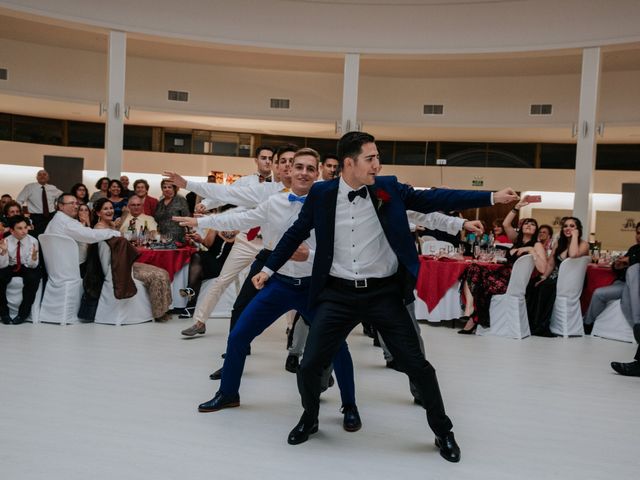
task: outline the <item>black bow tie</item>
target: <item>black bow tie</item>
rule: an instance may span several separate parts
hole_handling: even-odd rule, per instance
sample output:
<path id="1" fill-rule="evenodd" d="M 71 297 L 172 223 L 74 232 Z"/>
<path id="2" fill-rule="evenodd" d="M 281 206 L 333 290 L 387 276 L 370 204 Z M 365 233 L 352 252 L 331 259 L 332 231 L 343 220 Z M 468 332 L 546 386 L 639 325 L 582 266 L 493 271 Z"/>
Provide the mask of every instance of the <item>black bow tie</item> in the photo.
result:
<path id="1" fill-rule="evenodd" d="M 359 196 L 363 198 L 367 198 L 367 190 L 366 186 L 364 186 L 359 189 L 348 192 L 348 198 L 350 202 L 353 202 L 356 197 Z"/>

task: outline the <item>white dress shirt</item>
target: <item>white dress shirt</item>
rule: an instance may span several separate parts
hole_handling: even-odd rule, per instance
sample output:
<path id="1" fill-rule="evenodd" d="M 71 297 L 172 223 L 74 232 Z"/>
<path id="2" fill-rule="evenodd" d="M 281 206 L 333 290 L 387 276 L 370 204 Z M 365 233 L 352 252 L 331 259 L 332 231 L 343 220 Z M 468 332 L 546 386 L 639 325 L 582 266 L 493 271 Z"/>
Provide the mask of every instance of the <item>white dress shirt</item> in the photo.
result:
<path id="1" fill-rule="evenodd" d="M 421 226 L 431 230 L 439 230 L 450 234 L 455 235 L 462 230 L 466 220 L 462 218 L 443 214 L 438 212 L 424 213 L 408 210 L 407 215 L 408 219 L 411 224 Z"/>
<path id="2" fill-rule="evenodd" d="M 29 213 L 36 214 L 43 214 L 42 195 L 42 185 L 36 182 L 26 185 L 18 195 L 16 201 L 22 205 L 26 203 Z M 52 215 L 55 211 L 55 201 L 63 192 L 53 185 L 48 184 L 44 185 L 49 207 L 49 211 Z"/>
<path id="3" fill-rule="evenodd" d="M 302 203 L 298 201 L 289 202 L 289 192 L 283 192 L 271 196 L 254 209 L 237 212 L 225 212 L 221 214 L 198 218 L 198 227 L 209 227 L 220 231 L 244 229 L 260 226 L 265 248 L 273 250 L 283 235 L 296 220 L 302 207 Z M 289 260 L 281 267 L 278 273 L 295 278 L 302 278 L 311 276 L 316 243 L 314 230 L 305 242 L 309 249 L 309 258 L 304 262 Z"/>
<path id="4" fill-rule="evenodd" d="M 282 190 L 285 186 L 280 182 L 265 182 L 261 183 L 257 182 L 245 185 L 238 185 L 239 179 L 236 183 L 229 185 L 216 184 L 212 183 L 187 181 L 186 189 L 191 191 L 203 197 L 203 203 L 208 209 L 227 204 L 231 204 L 243 207 L 252 208 L 260 204 L 270 196 Z"/>
<path id="5" fill-rule="evenodd" d="M 79 247 L 79 263 L 85 263 L 88 244 L 95 243 L 103 240 L 107 240 L 113 237 L 120 236 L 120 232 L 109 229 L 94 229 L 84 226 L 77 220 L 67 215 L 63 211 L 58 211 L 49 223 L 44 233 L 47 234 L 57 234 L 66 236 L 71 238 L 77 242 Z"/>
<path id="6" fill-rule="evenodd" d="M 36 268 L 38 265 L 39 245 L 37 239 L 27 234 L 20 242 L 20 249 L 21 265 L 30 268 Z M 9 266 L 14 267 L 17 263 L 17 248 L 18 242 L 17 238 L 10 234 L 5 240 L 7 245 L 7 253 L 0 255 L 0 268 L 5 268 Z M 35 261 L 32 257 L 32 251 L 34 247 L 38 253 L 36 256 Z"/>
<path id="7" fill-rule="evenodd" d="M 366 199 L 359 196 L 349 203 L 348 192 L 354 190 L 340 177 L 336 207 L 334 249 L 333 261 L 330 271 L 330 276 L 351 280 L 369 278 L 384 278 L 393 275 L 398 270 L 398 260 L 385 235 L 368 192 Z"/>

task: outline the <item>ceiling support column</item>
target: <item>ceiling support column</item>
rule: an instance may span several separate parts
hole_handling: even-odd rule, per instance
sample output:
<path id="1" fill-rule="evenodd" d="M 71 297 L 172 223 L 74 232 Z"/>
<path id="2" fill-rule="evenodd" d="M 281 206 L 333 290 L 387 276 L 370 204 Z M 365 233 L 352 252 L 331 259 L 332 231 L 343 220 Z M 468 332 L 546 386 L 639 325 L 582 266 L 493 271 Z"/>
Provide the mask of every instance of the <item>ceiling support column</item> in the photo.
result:
<path id="1" fill-rule="evenodd" d="M 106 112 L 107 116 L 105 132 L 105 169 L 109 178 L 119 178 L 122 170 L 123 140 L 123 133 L 125 110 L 126 41 L 126 32 L 113 31 L 109 33 L 107 80 L 107 99 Z"/>
<path id="2" fill-rule="evenodd" d="M 352 131 L 356 131 L 360 130 L 360 126 L 357 122 L 358 90 L 359 76 L 359 68 L 360 54 L 354 53 L 346 53 L 344 61 L 343 92 L 342 105 L 341 130 L 342 134 Z"/>

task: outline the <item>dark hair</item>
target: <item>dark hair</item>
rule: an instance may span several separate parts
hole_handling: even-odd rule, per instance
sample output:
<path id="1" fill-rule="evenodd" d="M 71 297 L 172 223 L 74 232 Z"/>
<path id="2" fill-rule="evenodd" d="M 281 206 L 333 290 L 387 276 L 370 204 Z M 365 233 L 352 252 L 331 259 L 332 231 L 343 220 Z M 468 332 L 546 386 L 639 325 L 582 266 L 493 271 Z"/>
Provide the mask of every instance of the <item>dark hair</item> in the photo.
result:
<path id="1" fill-rule="evenodd" d="M 538 231 L 539 229 L 537 221 L 533 218 L 525 218 L 521 220 L 521 226 L 519 230 L 516 238 L 514 242 L 513 247 L 518 248 L 525 246 L 533 246 L 537 241 Z M 523 240 L 524 234 L 522 226 L 526 223 L 532 223 L 537 227 L 533 234 L 530 241 L 525 244 Z"/>
<path id="2" fill-rule="evenodd" d="M 538 232 L 544 228 L 548 230 L 550 236 L 553 236 L 554 232 L 552 225 L 544 224 L 538 227 Z"/>
<path id="3" fill-rule="evenodd" d="M 329 159 L 334 159 L 339 162 L 339 158 L 337 154 L 329 153 L 330 154 L 326 154 L 322 155 L 322 163 L 326 162 Z"/>
<path id="4" fill-rule="evenodd" d="M 119 186 L 120 190 L 120 194 L 122 195 L 125 191 L 124 187 L 120 181 L 116 179 L 112 179 L 109 183 L 109 191 L 110 189 L 110 188 L 113 184 L 117 184 Z M 108 197 L 110 197 L 110 191 L 107 193 Z"/>
<path id="5" fill-rule="evenodd" d="M 107 177 L 102 177 L 96 182 L 95 187 L 97 190 L 101 190 L 101 186 L 102 182 L 106 180 L 108 182 L 110 182 L 110 179 Z"/>
<path id="6" fill-rule="evenodd" d="M 72 186 L 71 190 L 71 194 L 78 199 L 79 199 L 78 195 L 77 194 L 78 189 L 82 187 L 85 189 L 85 196 L 82 200 L 86 203 L 89 197 L 89 193 L 87 187 L 82 183 L 77 183 Z"/>
<path id="7" fill-rule="evenodd" d="M 113 206 L 113 204 L 110 199 L 103 197 L 94 202 L 94 204 L 93 209 L 91 217 L 91 226 L 94 227 L 97 223 L 99 219 L 98 218 L 97 213 L 102 210 L 103 206 L 107 203 L 111 203 Z"/>
<path id="8" fill-rule="evenodd" d="M 8 198 L 12 199 L 12 196 L 10 194 L 6 193 L 4 195 L 3 193 L 1 197 L 0 198 L 10 197 Z"/>
<path id="9" fill-rule="evenodd" d="M 20 214 L 21 215 L 16 215 L 7 219 L 7 224 L 10 229 L 14 229 L 17 224 L 23 222 L 25 222 L 28 227 L 29 223 L 26 217 Z"/>
<path id="10" fill-rule="evenodd" d="M 10 208 L 16 206 L 22 211 L 22 208 L 20 204 L 14 200 L 11 200 L 6 203 L 3 208 L 3 213 L 5 217 L 8 215 L 8 212 Z"/>
<path id="11" fill-rule="evenodd" d="M 492 229 L 496 227 L 497 227 L 501 228 L 502 234 L 505 234 L 505 230 L 503 225 L 504 219 L 505 218 L 496 218 L 492 223 Z"/>
<path id="12" fill-rule="evenodd" d="M 558 254 L 563 252 L 568 249 L 569 244 L 569 240 L 562 231 L 564 229 L 564 225 L 569 219 L 574 221 L 579 232 L 579 239 L 582 239 L 583 231 L 583 227 L 581 221 L 575 217 L 569 216 L 567 217 L 563 217 L 561 224 L 561 233 L 558 239 L 556 250 Z"/>
<path id="13" fill-rule="evenodd" d="M 162 188 L 164 184 L 170 184 L 172 187 L 174 191 L 174 195 L 175 193 L 177 196 L 178 188 L 175 184 L 173 184 L 167 179 L 163 179 L 161 182 L 160 187 Z"/>
<path id="14" fill-rule="evenodd" d="M 338 142 L 338 146 L 337 148 L 339 165 L 342 170 L 344 163 L 344 159 L 348 157 L 355 158 L 361 153 L 363 144 L 375 142 L 375 138 L 371 135 L 367 133 L 354 131 L 355 132 L 349 132 L 343 135 Z"/>
<path id="15" fill-rule="evenodd" d="M 76 199 L 75 195 L 71 193 L 67 192 L 65 192 L 61 194 L 56 198 L 56 205 L 59 206 L 64 204 L 64 198 L 68 196 L 72 197 L 75 199 Z"/>
<path id="16" fill-rule="evenodd" d="M 275 155 L 275 151 L 273 147 L 263 145 L 259 145 L 255 150 L 255 158 L 257 158 L 262 150 L 266 150 L 271 152 L 273 156 L 274 153 Z"/>
<path id="17" fill-rule="evenodd" d="M 144 179 L 138 179 L 134 181 L 133 186 L 134 192 L 135 190 L 137 185 L 140 184 L 144 184 L 146 188 L 147 192 L 150 188 L 148 182 Z"/>
<path id="18" fill-rule="evenodd" d="M 298 146 L 294 144 L 285 144 L 278 147 L 275 154 L 278 158 L 281 154 L 289 152 L 294 152 L 294 153 L 299 150 Z"/>
<path id="19" fill-rule="evenodd" d="M 635 228 L 637 232 L 638 228 L 640 228 L 640 222 L 638 222 L 635 227 Z"/>

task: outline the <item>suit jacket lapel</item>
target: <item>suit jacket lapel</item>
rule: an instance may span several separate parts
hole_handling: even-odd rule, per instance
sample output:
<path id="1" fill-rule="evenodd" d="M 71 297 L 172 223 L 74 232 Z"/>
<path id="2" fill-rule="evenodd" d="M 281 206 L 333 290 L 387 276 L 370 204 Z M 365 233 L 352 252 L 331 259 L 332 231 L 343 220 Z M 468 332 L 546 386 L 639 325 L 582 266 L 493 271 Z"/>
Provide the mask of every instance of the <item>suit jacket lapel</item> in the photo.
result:
<path id="1" fill-rule="evenodd" d="M 384 206 L 380 201 L 377 195 L 377 187 L 374 183 L 374 185 L 367 186 L 368 193 L 371 201 L 382 227 L 385 234 L 388 239 L 387 232 L 387 219 L 383 212 Z"/>
<path id="2" fill-rule="evenodd" d="M 325 219 L 327 223 L 327 233 L 326 240 L 330 246 L 329 249 L 333 257 L 333 246 L 335 238 L 335 222 L 336 208 L 338 192 L 339 180 L 336 180 L 334 186 L 327 190 L 324 200 L 323 205 L 320 207 L 324 209 L 326 215 Z"/>

